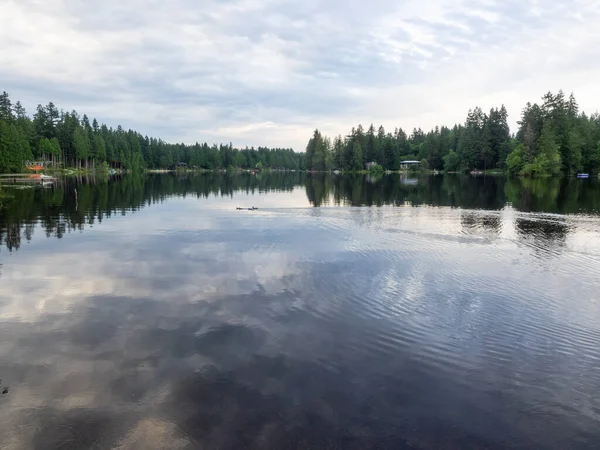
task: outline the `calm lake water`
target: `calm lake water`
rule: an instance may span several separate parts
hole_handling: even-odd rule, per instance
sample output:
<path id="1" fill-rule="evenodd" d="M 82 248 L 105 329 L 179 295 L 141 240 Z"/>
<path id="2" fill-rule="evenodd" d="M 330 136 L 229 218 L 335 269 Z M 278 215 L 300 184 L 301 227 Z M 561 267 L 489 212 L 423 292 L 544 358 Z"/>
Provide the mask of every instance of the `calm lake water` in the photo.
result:
<path id="1" fill-rule="evenodd" d="M 479 449 L 483 448 L 600 449 L 600 180 L 508 181 L 502 178 L 385 176 L 381 181 L 362 177 L 309 176 L 293 173 L 256 176 L 188 176 L 161 175 L 107 180 L 74 178 L 49 189 L 4 190 L 0 219 L 0 392 L 0 441 L 1 449 Z M 258 211 L 236 211 L 237 207 L 258 206 Z"/>

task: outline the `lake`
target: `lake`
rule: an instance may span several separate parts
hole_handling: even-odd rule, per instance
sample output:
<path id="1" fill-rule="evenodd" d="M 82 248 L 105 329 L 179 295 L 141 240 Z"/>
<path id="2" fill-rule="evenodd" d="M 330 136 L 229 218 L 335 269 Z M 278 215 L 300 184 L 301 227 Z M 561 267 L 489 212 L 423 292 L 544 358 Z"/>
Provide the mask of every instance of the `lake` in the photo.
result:
<path id="1" fill-rule="evenodd" d="M 4 449 L 479 449 L 483 448 L 600 449 L 600 180 L 509 180 L 491 177 L 413 176 L 388 175 L 380 179 L 294 173 L 268 173 L 257 175 L 153 175 L 103 179 L 71 178 L 45 189 L 4 189 L 0 219 L 0 390 L 9 389 L 0 398 L 0 447 Z M 255 206 L 258 211 L 235 210 Z"/>

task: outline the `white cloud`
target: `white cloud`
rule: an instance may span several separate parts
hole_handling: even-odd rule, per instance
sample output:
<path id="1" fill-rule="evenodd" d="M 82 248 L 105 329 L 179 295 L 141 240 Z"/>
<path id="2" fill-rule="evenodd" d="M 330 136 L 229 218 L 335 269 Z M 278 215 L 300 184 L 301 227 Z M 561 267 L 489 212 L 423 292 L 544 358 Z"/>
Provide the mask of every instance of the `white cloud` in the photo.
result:
<path id="1" fill-rule="evenodd" d="M 600 103 L 600 55 L 599 6 L 594 1 L 530 1 L 415 0 L 399 3 L 388 0 L 374 0 L 367 5 L 357 1 L 230 0 L 225 2 L 207 1 L 199 5 L 188 0 L 161 2 L 107 0 L 97 5 L 79 0 L 4 0 L 0 7 L 0 38 L 3 62 L 0 68 L 1 87 L 32 110 L 37 103 L 54 102 L 60 107 L 85 113 L 114 126 L 118 124 L 173 141 L 233 141 L 234 145 L 292 146 L 301 151 L 315 126 L 330 134 L 344 133 L 358 123 L 381 123 L 389 129 L 399 126 L 407 129 L 462 122 L 469 108 L 478 105 L 487 108 L 507 104 L 513 125 L 526 101 L 537 101 L 546 90 L 574 91 L 583 110 L 594 112 Z"/>

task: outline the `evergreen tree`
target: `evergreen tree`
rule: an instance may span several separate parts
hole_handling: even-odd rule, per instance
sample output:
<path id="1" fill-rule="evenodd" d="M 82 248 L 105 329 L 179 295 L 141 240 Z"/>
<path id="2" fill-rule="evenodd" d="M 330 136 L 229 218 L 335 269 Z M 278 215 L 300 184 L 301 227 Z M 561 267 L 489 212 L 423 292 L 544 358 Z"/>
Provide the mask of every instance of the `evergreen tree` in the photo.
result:
<path id="1" fill-rule="evenodd" d="M 27 138 L 21 129 L 16 125 L 7 121 L 0 120 L 0 172 L 18 172 L 22 170 L 26 162 L 32 159 L 32 152 Z"/>
<path id="2" fill-rule="evenodd" d="M 308 170 L 315 170 L 315 163 L 317 144 L 320 138 L 320 132 L 316 128 L 313 135 L 309 141 L 306 150 L 306 162 Z"/>
<path id="3" fill-rule="evenodd" d="M 15 151 L 15 142 L 13 142 L 13 137 L 11 131 L 9 122 L 5 120 L 0 120 L 0 172 L 12 172 L 12 168 L 11 153 Z"/>
<path id="4" fill-rule="evenodd" d="M 53 138 L 50 140 L 51 148 L 51 158 L 53 166 L 56 166 L 57 162 L 60 160 L 61 156 L 61 150 L 59 141 L 57 138 Z"/>
<path id="5" fill-rule="evenodd" d="M 481 108 L 477 107 L 473 110 L 469 110 L 464 131 L 461 136 L 458 146 L 458 154 L 461 160 L 461 169 L 466 170 L 476 168 L 482 168 L 483 164 L 480 155 L 482 148 L 484 148 L 484 136 L 483 132 L 485 123 L 487 119 Z"/>
<path id="6" fill-rule="evenodd" d="M 247 168 L 248 166 L 246 156 L 245 158 L 244 153 L 240 152 L 236 152 L 235 161 L 235 166 L 241 168 Z"/>
<path id="7" fill-rule="evenodd" d="M 39 154 L 40 156 L 44 161 L 52 155 L 54 148 L 52 143 L 50 139 L 46 138 L 42 138 L 39 143 L 38 148 Z"/>
<path id="8" fill-rule="evenodd" d="M 352 164 L 352 170 L 359 171 L 364 169 L 363 160 L 362 149 L 360 144 L 358 140 L 356 140 L 353 145 L 352 150 L 353 155 Z"/>
<path id="9" fill-rule="evenodd" d="M 13 108 L 15 120 L 22 120 L 27 119 L 26 112 L 25 108 L 24 108 L 20 102 L 21 101 L 17 101 L 14 106 Z M 2 104 L 2 100 L 0 100 L 0 105 Z"/>
<path id="10" fill-rule="evenodd" d="M 5 121 L 3 122 L 11 123 L 14 119 L 11 101 L 7 92 L 3 91 L 0 95 L 0 120 Z"/>
<path id="11" fill-rule="evenodd" d="M 383 126 L 379 126 L 377 136 L 375 142 L 374 155 L 373 160 L 383 167 L 385 163 L 384 152 L 384 148 L 386 140 L 386 134 L 385 130 Z"/>
<path id="12" fill-rule="evenodd" d="M 86 133 L 84 129 L 78 124 L 75 128 L 73 138 L 73 146 L 77 167 L 81 167 L 82 161 L 86 161 L 89 156 L 90 150 L 90 143 Z"/>
<path id="13" fill-rule="evenodd" d="M 332 162 L 333 168 L 339 170 L 343 169 L 343 161 L 344 143 L 340 134 L 334 140 L 333 144 L 332 155 Z"/>
<path id="14" fill-rule="evenodd" d="M 364 157 L 364 161 L 369 163 L 372 162 L 376 162 L 378 159 L 376 153 L 376 142 L 375 129 L 373 124 L 371 124 L 367 132 L 366 137 L 365 151 Z"/>
<path id="15" fill-rule="evenodd" d="M 381 165 L 387 170 L 399 170 L 399 150 L 397 146 L 397 142 L 392 135 L 388 135 L 384 138 L 383 147 L 383 161 Z"/>

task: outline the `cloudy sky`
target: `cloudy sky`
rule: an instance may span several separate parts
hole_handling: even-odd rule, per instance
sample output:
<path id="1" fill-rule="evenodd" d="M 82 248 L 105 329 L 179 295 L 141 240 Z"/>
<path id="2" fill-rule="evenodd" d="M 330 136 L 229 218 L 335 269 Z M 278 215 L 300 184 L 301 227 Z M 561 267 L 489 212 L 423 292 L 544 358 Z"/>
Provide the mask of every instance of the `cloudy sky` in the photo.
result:
<path id="1" fill-rule="evenodd" d="M 0 0 L 0 90 L 7 90 L 14 100 L 20 99 L 31 113 L 37 104 L 52 101 L 65 110 L 75 109 L 110 125 L 119 125 L 172 141 L 233 142 L 235 146 L 256 145 L 283 146 L 302 150 L 315 126 L 328 134 L 344 133 L 358 123 L 410 128 L 462 122 L 469 108 L 478 105 L 486 109 L 505 103 L 513 125 L 526 101 L 536 101 L 548 90 L 574 91 L 582 108 L 590 113 L 600 109 L 600 4 L 595 0 L 372 0 L 364 3 L 356 0 L 201 0 L 105 0 L 99 3 L 80 0 Z"/>

